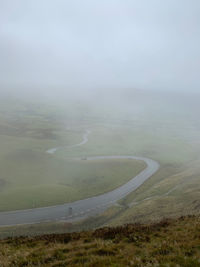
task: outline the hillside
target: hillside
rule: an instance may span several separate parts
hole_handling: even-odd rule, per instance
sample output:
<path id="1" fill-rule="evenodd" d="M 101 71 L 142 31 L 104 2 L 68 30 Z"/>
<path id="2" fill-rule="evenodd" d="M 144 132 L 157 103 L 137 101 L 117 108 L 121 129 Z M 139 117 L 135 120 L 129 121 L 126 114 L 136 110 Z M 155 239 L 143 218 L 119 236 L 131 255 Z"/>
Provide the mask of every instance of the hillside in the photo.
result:
<path id="1" fill-rule="evenodd" d="M 0 264 L 2 267 L 9 266 L 139 266 L 200 266 L 200 216 L 186 216 L 178 219 L 164 220 L 158 223 L 149 225 L 134 224 L 130 224 L 113 228 L 107 227 L 91 231 L 77 233 L 57 234 L 47 235 L 32 237 L 18 237 L 5 239 L 0 241 Z"/>

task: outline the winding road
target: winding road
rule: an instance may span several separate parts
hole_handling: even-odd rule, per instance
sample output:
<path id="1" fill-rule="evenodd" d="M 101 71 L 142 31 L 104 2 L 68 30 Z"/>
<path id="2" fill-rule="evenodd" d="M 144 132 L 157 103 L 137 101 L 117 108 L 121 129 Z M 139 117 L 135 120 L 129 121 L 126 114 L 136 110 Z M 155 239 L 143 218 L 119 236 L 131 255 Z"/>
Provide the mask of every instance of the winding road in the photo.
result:
<path id="1" fill-rule="evenodd" d="M 64 147 L 65 148 L 69 148 L 78 147 L 83 145 L 87 143 L 88 141 L 88 137 L 91 132 L 90 130 L 85 130 L 87 131 L 83 134 L 82 141 L 80 143 Z M 56 148 L 52 148 L 46 151 L 48 154 L 54 154 L 57 150 L 62 149 L 64 148 L 62 147 L 54 147 Z"/>
<path id="2" fill-rule="evenodd" d="M 0 213 L 0 226 L 7 226 L 27 224 L 31 224 L 43 222 L 58 221 L 64 221 L 69 222 L 78 221 L 85 218 L 96 215 L 101 213 L 129 194 L 135 190 L 140 186 L 156 172 L 159 168 L 159 164 L 155 161 L 148 158 L 124 155 L 125 156 L 104 156 L 88 157 L 87 160 L 112 159 L 127 159 L 140 160 L 145 162 L 147 166 L 144 170 L 125 184 L 109 192 L 100 195 L 77 201 L 60 205 L 38 208 L 31 209 L 25 210 L 20 210 Z M 88 136 L 90 133 L 90 131 L 86 131 L 83 136 L 82 142 L 78 144 L 69 147 L 74 147 L 83 145 L 88 142 Z M 54 154 L 60 147 L 50 149 L 46 152 L 50 154 Z"/>

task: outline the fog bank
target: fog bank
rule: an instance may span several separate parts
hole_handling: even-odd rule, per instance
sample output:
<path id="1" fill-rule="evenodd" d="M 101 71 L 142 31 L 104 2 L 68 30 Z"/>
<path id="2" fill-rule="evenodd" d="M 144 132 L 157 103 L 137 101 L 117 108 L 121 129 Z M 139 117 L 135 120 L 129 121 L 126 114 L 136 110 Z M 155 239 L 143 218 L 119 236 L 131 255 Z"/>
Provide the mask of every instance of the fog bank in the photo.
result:
<path id="1" fill-rule="evenodd" d="M 6 0 L 0 0 L 0 90 L 9 91 L 13 94 L 16 92 L 41 93 L 44 97 L 48 95 L 77 95 L 82 96 L 94 94 L 98 96 L 102 91 L 113 93 L 129 89 L 139 89 L 165 91 L 198 92 L 200 84 L 199 74 L 200 62 L 200 2 L 196 0 L 168 0 L 164 1 L 154 0 L 143 0 L 139 1 L 133 0 L 104 0 L 100 1 L 84 0 L 67 1 L 61 0 L 56 1 L 50 0 L 20 0 L 16 1 Z"/>

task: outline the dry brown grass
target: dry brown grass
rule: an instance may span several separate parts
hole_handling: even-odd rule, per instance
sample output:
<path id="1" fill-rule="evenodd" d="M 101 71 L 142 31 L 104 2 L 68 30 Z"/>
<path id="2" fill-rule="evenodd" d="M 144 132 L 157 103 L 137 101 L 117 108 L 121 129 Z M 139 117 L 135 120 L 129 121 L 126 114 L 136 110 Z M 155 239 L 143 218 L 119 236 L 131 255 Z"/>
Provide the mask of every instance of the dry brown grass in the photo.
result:
<path id="1" fill-rule="evenodd" d="M 108 227 L 103 228 L 92 231 L 76 233 L 58 234 L 46 235 L 34 237 L 22 237 L 5 239 L 0 242 L 0 264 L 2 267 L 13 266 L 139 266 L 200 266 L 200 216 L 188 216 L 172 220 L 164 220 L 158 223 L 149 225 L 131 224 L 112 228 Z"/>

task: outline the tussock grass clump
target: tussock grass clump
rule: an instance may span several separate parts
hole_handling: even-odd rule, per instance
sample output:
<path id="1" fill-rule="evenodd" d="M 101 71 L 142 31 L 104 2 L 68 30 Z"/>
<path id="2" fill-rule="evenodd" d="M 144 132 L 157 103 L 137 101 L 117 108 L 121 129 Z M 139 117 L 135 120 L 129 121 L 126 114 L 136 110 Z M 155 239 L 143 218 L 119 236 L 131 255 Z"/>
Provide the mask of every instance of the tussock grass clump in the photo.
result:
<path id="1" fill-rule="evenodd" d="M 123 226 L 113 227 L 106 227 L 92 231 L 87 231 L 78 233 L 56 234 L 31 237 L 8 238 L 0 241 L 0 266 L 4 267 L 11 266 L 105 266 L 133 266 L 137 267 L 150 266 L 179 266 L 183 267 L 196 266 L 200 266 L 200 216 L 187 216 L 177 219 L 163 220 L 158 223 L 146 225 L 136 224 L 128 224 Z"/>

